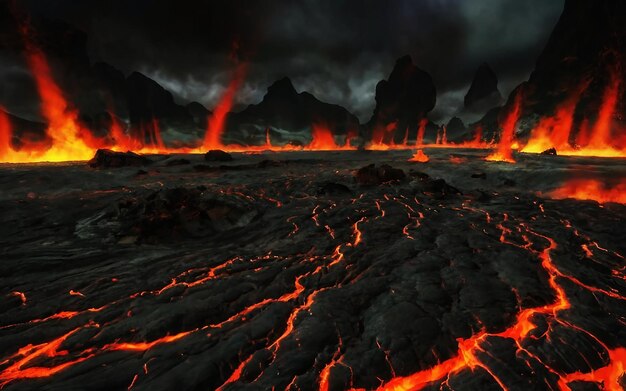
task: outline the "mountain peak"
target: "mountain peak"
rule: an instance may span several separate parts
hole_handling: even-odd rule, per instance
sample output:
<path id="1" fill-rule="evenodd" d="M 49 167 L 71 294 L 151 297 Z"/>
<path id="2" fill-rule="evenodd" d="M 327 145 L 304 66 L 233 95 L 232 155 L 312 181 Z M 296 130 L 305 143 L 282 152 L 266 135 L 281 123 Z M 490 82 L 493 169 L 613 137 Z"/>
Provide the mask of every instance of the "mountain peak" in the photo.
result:
<path id="1" fill-rule="evenodd" d="M 278 98 L 289 99 L 293 98 L 298 95 L 291 81 L 288 77 L 283 77 L 272 84 L 268 88 L 266 97 L 271 99 L 272 98 Z"/>
<path id="2" fill-rule="evenodd" d="M 484 102 L 487 106 L 491 107 L 498 104 L 502 98 L 498 88 L 498 79 L 495 73 L 487 63 L 482 63 L 477 69 L 470 87 L 464 99 L 464 104 L 466 108 L 474 108 L 477 106 L 481 106 Z"/>

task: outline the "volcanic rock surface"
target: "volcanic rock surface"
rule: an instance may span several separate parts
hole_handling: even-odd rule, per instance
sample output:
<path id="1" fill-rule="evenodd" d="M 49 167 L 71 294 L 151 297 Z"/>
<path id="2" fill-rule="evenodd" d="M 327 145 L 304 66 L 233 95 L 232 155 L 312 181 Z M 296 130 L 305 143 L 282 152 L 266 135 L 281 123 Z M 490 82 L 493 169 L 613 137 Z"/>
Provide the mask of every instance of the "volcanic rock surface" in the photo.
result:
<path id="1" fill-rule="evenodd" d="M 571 175 L 570 166 L 577 165 L 594 177 L 624 175 L 624 162 L 555 156 L 517 156 L 517 166 L 482 161 L 486 152 L 454 149 L 454 156 L 465 164 L 451 164 L 449 149 L 429 149 L 429 164 L 408 163 L 411 152 L 322 152 L 246 155 L 199 173 L 193 166 L 204 162 L 202 155 L 149 157 L 155 162 L 139 176 L 135 166 L 96 171 L 83 163 L 0 166 L 1 253 L 0 385 L 5 390 L 291 389 L 411 389 L 500 390 L 558 389 L 568 384 L 572 389 L 601 389 L 596 380 L 605 373 L 607 390 L 620 388 L 618 358 L 626 353 L 624 254 L 626 250 L 626 205 L 541 198 L 535 192 L 549 193 Z M 355 182 L 357 170 L 370 164 L 388 165 L 407 174 L 404 180 L 364 185 Z M 191 165 L 167 166 L 167 160 L 188 159 Z M 514 180 L 511 187 L 501 187 L 503 180 Z"/>

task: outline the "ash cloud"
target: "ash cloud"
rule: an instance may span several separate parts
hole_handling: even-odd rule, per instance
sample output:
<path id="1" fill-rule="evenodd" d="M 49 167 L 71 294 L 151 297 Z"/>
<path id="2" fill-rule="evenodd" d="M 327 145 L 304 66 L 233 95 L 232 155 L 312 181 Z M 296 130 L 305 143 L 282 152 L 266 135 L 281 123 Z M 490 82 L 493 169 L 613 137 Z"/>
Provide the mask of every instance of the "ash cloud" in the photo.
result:
<path id="1" fill-rule="evenodd" d="M 237 97 L 235 109 L 258 102 L 273 81 L 286 75 L 291 78 L 297 90 L 311 92 L 321 100 L 342 105 L 357 115 L 363 123 L 372 115 L 376 82 L 388 77 L 396 58 L 409 53 L 417 65 L 432 75 L 438 90 L 439 102 L 432 116 L 436 120 L 444 120 L 458 111 L 458 97 L 468 88 L 477 65 L 487 61 L 499 75 L 502 94 L 507 94 L 517 84 L 527 78 L 562 9 L 563 0 L 532 0 L 521 2 L 514 0 L 450 0 L 400 1 L 372 0 L 357 1 L 309 0 L 295 2 L 284 0 L 265 1 L 257 0 L 204 1 L 194 0 L 117 0 L 89 2 L 62 0 L 51 2 L 29 0 L 19 3 L 31 16 L 61 19 L 87 32 L 91 61 L 107 61 L 127 73 L 138 70 L 148 75 L 173 92 L 179 102 L 198 101 L 212 109 L 227 84 L 234 65 L 231 58 L 233 43 L 239 44 L 238 58 L 250 62 L 248 75 Z"/>

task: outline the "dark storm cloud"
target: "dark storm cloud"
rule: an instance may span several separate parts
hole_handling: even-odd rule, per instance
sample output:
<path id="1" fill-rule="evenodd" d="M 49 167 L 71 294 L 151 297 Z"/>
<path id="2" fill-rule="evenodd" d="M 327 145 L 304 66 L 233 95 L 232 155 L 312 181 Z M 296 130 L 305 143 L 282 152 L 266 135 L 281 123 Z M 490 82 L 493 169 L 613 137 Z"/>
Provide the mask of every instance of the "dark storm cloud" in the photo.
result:
<path id="1" fill-rule="evenodd" d="M 375 85 L 381 79 L 387 77 L 396 58 L 408 53 L 420 67 L 432 74 L 438 89 L 440 101 L 434 116 L 443 118 L 454 112 L 478 65 L 485 61 L 489 62 L 500 76 L 505 93 L 527 77 L 562 8 L 563 0 L 394 0 L 341 1 L 337 0 L 268 1 L 254 0 L 207 1 L 177 0 L 96 0 L 81 2 L 70 0 L 43 1 L 29 0 L 21 3 L 34 16 L 62 19 L 89 33 L 89 48 L 92 59 L 106 61 L 125 71 L 139 70 L 148 74 L 173 92 L 182 101 L 197 100 L 212 108 L 227 83 L 234 64 L 230 57 L 235 41 L 239 46 L 238 57 L 250 60 L 249 74 L 237 98 L 240 105 L 258 102 L 271 82 L 282 76 L 291 76 L 297 89 L 310 91 L 320 99 L 345 106 L 366 121 L 373 110 Z"/>

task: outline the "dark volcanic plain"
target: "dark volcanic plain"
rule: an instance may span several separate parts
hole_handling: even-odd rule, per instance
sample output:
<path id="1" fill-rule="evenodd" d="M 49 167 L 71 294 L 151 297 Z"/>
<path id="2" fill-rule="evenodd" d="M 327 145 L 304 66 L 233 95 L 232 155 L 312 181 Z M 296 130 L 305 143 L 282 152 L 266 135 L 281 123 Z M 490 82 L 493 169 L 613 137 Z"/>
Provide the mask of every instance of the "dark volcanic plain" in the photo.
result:
<path id="1" fill-rule="evenodd" d="M 516 165 L 483 162 L 486 151 L 430 149 L 428 164 L 409 163 L 410 151 L 376 152 L 361 151 L 234 154 L 231 162 L 206 162 L 202 155 L 152 156 L 152 165 L 97 170 L 82 163 L 23 165 L 0 165 L 1 252 L 0 273 L 0 386 L 7 390 L 208 390 L 212 389 L 295 390 L 391 387 L 390 380 L 422 373 L 442 362 L 462 363 L 419 387 L 461 390 L 491 389 L 530 390 L 558 389 L 570 373 L 586 374 L 610 364 L 610 354 L 626 347 L 626 261 L 626 205 L 542 198 L 572 175 L 613 178 L 626 172 L 624 160 L 520 155 Z M 355 181 L 355 170 L 372 163 L 404 169 L 405 179 L 366 186 Z M 600 383 L 573 381 L 568 386 L 576 390 L 600 389 Z"/>

